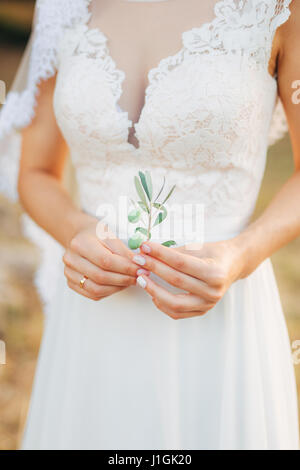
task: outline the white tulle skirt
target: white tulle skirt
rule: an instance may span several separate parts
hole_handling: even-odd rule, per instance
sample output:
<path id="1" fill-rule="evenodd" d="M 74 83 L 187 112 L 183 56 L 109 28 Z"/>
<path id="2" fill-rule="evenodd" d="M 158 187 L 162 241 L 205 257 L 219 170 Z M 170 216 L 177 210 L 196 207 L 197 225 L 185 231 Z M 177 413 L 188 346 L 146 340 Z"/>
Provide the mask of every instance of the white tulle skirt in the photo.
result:
<path id="1" fill-rule="evenodd" d="M 249 278 L 236 282 L 217 306 L 204 317 L 175 321 L 158 311 L 147 294 L 138 287 L 132 287 L 98 303 L 87 300 L 68 289 L 62 275 L 59 289 L 46 323 L 29 416 L 23 444 L 23 449 L 158 449 L 298 449 L 299 444 L 296 388 L 289 340 L 271 264 L 268 259 Z"/>

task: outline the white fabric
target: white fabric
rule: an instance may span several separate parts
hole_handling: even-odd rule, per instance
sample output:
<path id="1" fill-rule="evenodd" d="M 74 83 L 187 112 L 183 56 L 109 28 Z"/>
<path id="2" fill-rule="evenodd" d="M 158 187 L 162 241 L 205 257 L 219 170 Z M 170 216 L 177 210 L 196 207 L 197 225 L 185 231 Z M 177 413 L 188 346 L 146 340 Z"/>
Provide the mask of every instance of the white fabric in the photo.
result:
<path id="1" fill-rule="evenodd" d="M 205 317 L 175 322 L 158 311 L 144 292 L 134 287 L 95 304 L 64 288 L 63 269 L 59 266 L 56 292 L 52 294 L 28 423 L 23 448 L 29 449 L 297 449 L 299 444 L 295 382 L 288 337 L 272 269 L 268 259 L 248 278 L 234 284 L 219 304 Z M 268 74 L 268 65 L 275 29 L 289 18 L 289 0 L 223 0 L 216 3 L 214 20 L 182 34 L 182 49 L 150 71 L 145 105 L 138 123 L 135 127 L 139 149 L 128 142 L 130 122 L 127 113 L 117 107 L 121 95 L 124 75 L 110 57 L 108 40 L 98 28 L 88 29 L 88 1 L 45 1 L 40 3 L 40 23 L 35 32 L 42 34 L 44 20 L 57 26 L 49 41 L 36 40 L 43 48 L 33 61 L 45 59 L 44 72 L 50 66 L 58 69 L 54 105 L 57 121 L 69 146 L 77 177 L 82 208 L 95 215 L 100 203 L 115 203 L 119 196 L 128 195 L 133 175 L 141 168 L 149 168 L 155 181 L 167 174 L 168 184 L 177 183 L 173 202 L 204 203 L 206 210 L 206 241 L 228 238 L 245 227 L 253 211 L 264 170 L 270 125 L 277 96 L 277 81 Z M 33 88 L 28 103 L 23 107 L 30 114 L 24 125 L 32 118 Z M 37 72 L 32 81 L 34 86 L 43 73 Z"/>
<path id="2" fill-rule="evenodd" d="M 262 450 L 298 449 L 298 429 L 295 380 L 288 337 L 270 261 L 266 261 L 247 279 L 234 284 L 219 305 L 205 317 L 176 322 L 155 309 L 150 299 L 139 287 L 133 287 L 98 304 L 85 300 L 67 288 L 61 273 L 61 284 L 47 319 L 27 429 L 23 445 L 23 449 L 163 449 L 238 449 Z"/>

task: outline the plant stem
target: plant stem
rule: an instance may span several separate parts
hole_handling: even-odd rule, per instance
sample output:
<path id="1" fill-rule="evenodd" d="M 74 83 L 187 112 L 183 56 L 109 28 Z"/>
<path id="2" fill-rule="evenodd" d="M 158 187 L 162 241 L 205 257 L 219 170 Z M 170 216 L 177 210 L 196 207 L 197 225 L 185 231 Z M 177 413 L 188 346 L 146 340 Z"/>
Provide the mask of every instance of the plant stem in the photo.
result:
<path id="1" fill-rule="evenodd" d="M 147 241 L 150 240 L 151 227 L 152 223 L 152 210 L 153 206 L 151 201 L 150 204 L 150 209 L 148 225 L 147 236 Z"/>
<path id="2" fill-rule="evenodd" d="M 158 209 L 156 209 L 155 215 L 154 213 L 154 217 L 151 218 L 153 219 L 157 218 L 156 217 L 159 213 L 161 209 L 162 205 L 161 203 Z"/>

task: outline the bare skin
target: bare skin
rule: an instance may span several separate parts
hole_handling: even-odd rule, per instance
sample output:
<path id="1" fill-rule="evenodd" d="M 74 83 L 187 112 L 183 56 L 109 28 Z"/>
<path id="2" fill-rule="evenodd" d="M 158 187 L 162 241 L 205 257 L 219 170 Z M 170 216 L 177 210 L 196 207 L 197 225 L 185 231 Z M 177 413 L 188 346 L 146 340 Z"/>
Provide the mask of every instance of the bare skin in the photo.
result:
<path id="1" fill-rule="evenodd" d="M 300 77 L 300 20 L 300 5 L 294 1 L 291 6 L 292 16 L 276 33 L 269 69 L 271 75 L 277 73 L 279 93 L 287 113 L 294 154 L 295 172 L 276 196 L 262 216 L 237 237 L 227 241 L 207 244 L 197 251 L 168 249 L 149 242 L 142 248 L 143 262 L 137 259 L 120 240 L 100 241 L 96 235 L 96 220 L 77 209 L 63 188 L 62 179 L 67 153 L 67 146 L 56 123 L 52 105 L 55 82 L 55 77 L 41 84 L 36 116 L 32 124 L 23 131 L 23 144 L 19 182 L 20 198 L 24 207 L 34 220 L 46 230 L 66 248 L 64 259 L 66 267 L 65 273 L 70 288 L 87 297 L 96 300 L 109 296 L 135 283 L 141 267 L 147 270 L 142 276 L 146 284 L 146 289 L 159 309 L 173 319 L 186 318 L 205 314 L 219 302 L 233 282 L 246 277 L 258 267 L 260 263 L 300 234 L 300 106 L 292 103 L 292 83 Z M 185 31 L 197 25 L 195 11 L 197 0 L 191 0 L 190 16 L 180 15 L 180 0 L 174 0 L 178 13 L 177 37 L 174 28 L 174 16 L 167 26 L 168 15 L 159 15 L 148 7 L 158 5 L 168 8 L 168 2 L 153 4 L 126 3 L 127 7 L 117 17 L 122 18 L 122 24 L 136 25 L 131 41 L 127 41 L 130 51 L 119 50 L 117 45 L 122 43 L 123 31 L 114 19 L 123 2 L 103 0 L 102 29 L 107 36 L 114 38 L 110 50 L 120 69 L 124 70 L 127 76 L 120 104 L 134 122 L 138 120 L 143 104 L 148 70 L 156 65 L 163 58 L 180 50 L 178 30 Z M 148 278 L 148 271 L 155 272 L 171 284 L 186 290 L 189 294 L 173 295 Z M 160 47 L 148 47 L 160 30 L 172 33 L 169 41 L 157 41 Z M 133 6 L 147 7 L 148 29 L 143 28 L 140 21 L 144 14 Z M 78 286 L 83 275 L 89 277 L 84 290 Z M 208 9 L 204 22 L 212 20 L 212 11 Z M 91 27 L 98 27 L 92 20 Z M 131 141 L 136 143 L 132 134 Z"/>

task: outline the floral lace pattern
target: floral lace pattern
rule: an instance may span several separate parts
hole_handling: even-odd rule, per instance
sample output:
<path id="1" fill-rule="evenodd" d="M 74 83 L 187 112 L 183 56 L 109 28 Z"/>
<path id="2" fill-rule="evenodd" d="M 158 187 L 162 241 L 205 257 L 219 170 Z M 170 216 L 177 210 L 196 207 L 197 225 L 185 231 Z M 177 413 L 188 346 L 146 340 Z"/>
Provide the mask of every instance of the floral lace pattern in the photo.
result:
<path id="1" fill-rule="evenodd" d="M 55 95 L 55 110 L 58 122 L 70 147 L 77 172 L 82 205 L 89 213 L 95 213 L 99 203 L 116 200 L 119 195 L 127 195 L 134 172 L 143 167 L 150 169 L 155 178 L 167 173 L 169 182 L 177 185 L 176 202 L 192 201 L 204 203 L 207 219 L 225 216 L 247 222 L 252 214 L 264 172 L 269 129 L 277 96 L 277 81 L 269 75 L 268 66 L 274 34 L 277 27 L 289 17 L 289 1 L 251 0 L 221 0 L 215 6 L 215 17 L 213 21 L 182 34 L 182 49 L 176 54 L 163 59 L 148 75 L 149 83 L 145 92 L 146 100 L 139 121 L 134 127 L 139 149 L 128 142 L 129 130 L 132 125 L 127 112 L 117 109 L 125 74 L 118 69 L 110 54 L 108 39 L 98 28 L 91 29 L 85 24 L 70 28 L 61 42 L 59 54 L 59 70 Z M 74 101 L 75 90 L 79 99 Z"/>
<path id="2" fill-rule="evenodd" d="M 8 93 L 7 101 L 0 114 L 0 139 L 14 129 L 23 128 L 30 124 L 34 116 L 34 109 L 36 102 L 37 85 L 41 80 L 45 80 L 55 74 L 57 67 L 57 47 L 60 39 L 63 35 L 66 28 L 79 22 L 87 22 L 90 15 L 87 10 L 88 4 L 88 0 L 37 0 L 34 29 L 32 40 L 32 49 L 26 88 L 21 93 L 15 92 Z"/>

